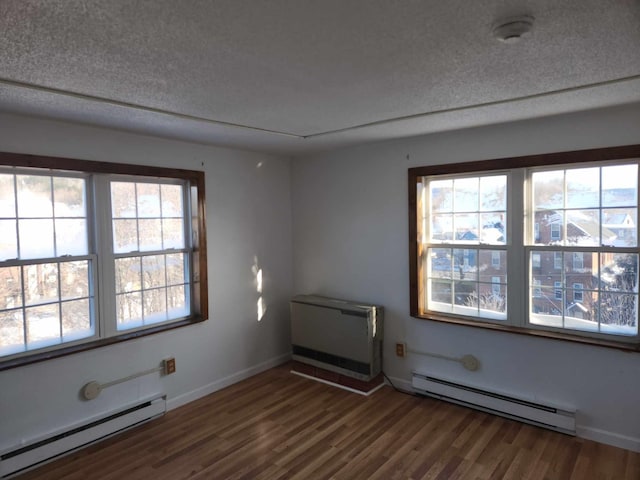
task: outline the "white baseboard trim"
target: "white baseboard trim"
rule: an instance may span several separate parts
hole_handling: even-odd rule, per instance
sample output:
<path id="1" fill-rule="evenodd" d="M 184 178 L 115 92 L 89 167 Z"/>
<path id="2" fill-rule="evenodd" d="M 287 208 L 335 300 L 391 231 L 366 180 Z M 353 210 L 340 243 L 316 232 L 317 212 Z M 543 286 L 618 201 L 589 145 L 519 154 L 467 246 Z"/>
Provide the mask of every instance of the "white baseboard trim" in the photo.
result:
<path id="1" fill-rule="evenodd" d="M 587 427 L 576 426 L 576 433 L 578 437 L 621 448 L 636 452 L 640 452 L 640 438 L 626 436 L 599 429 Z"/>
<path id="2" fill-rule="evenodd" d="M 167 411 L 177 408 L 236 383 L 274 367 L 283 364 L 291 359 L 291 352 L 275 357 L 243 370 L 191 391 L 167 400 Z"/>
<path id="3" fill-rule="evenodd" d="M 640 452 L 640 438 L 636 437 L 631 437 L 599 429 L 576 425 L 576 436 L 585 439 L 617 447 L 636 452 Z M 397 389 L 408 392 L 413 392 L 412 382 L 396 377 L 389 377 L 393 384 Z"/>

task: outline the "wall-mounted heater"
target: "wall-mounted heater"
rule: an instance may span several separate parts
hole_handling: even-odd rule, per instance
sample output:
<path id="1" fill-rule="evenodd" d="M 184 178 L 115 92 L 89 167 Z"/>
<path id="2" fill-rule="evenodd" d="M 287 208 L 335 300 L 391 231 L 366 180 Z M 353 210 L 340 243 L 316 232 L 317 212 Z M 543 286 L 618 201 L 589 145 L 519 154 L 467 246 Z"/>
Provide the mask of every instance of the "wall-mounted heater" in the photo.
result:
<path id="1" fill-rule="evenodd" d="M 166 410 L 166 401 L 164 397 L 147 400 L 119 410 L 95 420 L 46 437 L 0 454 L 0 478 L 9 478 L 85 446 L 123 431 L 164 414 Z"/>
<path id="2" fill-rule="evenodd" d="M 300 295 L 293 298 L 290 304 L 291 314 L 292 356 L 294 360 L 369 382 L 382 371 L 383 307 L 309 295 Z"/>
<path id="3" fill-rule="evenodd" d="M 414 372 L 412 376 L 412 385 L 416 393 L 440 399 L 490 413 L 571 435 L 575 435 L 575 410 L 529 401 L 471 386 Z"/>

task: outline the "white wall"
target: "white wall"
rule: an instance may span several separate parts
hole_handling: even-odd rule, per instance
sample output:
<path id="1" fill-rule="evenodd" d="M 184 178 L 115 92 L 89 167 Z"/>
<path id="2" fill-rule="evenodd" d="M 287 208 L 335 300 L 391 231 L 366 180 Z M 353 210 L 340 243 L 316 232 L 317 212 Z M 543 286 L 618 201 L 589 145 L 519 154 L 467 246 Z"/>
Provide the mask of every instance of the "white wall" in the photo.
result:
<path id="1" fill-rule="evenodd" d="M 572 343 L 413 319 L 409 314 L 407 167 L 640 143 L 640 104 L 597 111 L 465 130 L 359 147 L 294 160 L 292 164 L 292 184 L 294 267 L 294 293 L 315 293 L 383 305 L 385 309 L 384 367 L 387 374 L 403 386 L 408 386 L 412 369 L 530 398 L 577 407 L 579 435 L 640 451 L 640 354 Z M 470 353 L 478 357 L 483 365 L 477 373 L 468 372 L 458 364 L 432 358 L 411 356 L 403 360 L 393 355 L 395 341 L 405 341 L 413 348 L 454 356 Z"/>
<path id="2" fill-rule="evenodd" d="M 291 292 L 291 240 L 290 163 L 288 159 L 248 152 L 210 147 L 102 129 L 0 114 L 0 151 L 24 153 L 203 170 L 206 174 L 209 295 L 210 319 L 204 323 L 28 366 L 0 372 L 0 452 L 66 426 L 159 392 L 167 393 L 170 407 L 179 405 L 287 359 L 290 351 L 288 302 Z M 90 380 L 104 382 L 156 367 L 167 355 L 176 357 L 177 374 L 164 377 L 155 374 L 106 389 L 98 399 L 89 402 L 79 399 L 80 388 Z M 257 295 L 253 269 L 256 262 L 264 273 L 264 294 L 268 311 L 261 321 L 257 321 Z"/>

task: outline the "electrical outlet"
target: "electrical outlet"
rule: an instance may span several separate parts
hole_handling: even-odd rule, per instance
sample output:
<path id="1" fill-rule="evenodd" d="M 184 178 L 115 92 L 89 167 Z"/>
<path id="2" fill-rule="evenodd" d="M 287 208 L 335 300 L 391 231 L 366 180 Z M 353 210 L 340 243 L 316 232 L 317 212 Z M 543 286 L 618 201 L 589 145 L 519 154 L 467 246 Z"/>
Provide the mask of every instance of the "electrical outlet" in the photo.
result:
<path id="1" fill-rule="evenodd" d="M 396 355 L 399 357 L 405 357 L 406 353 L 406 344 L 402 342 L 397 342 L 396 345 Z"/>
<path id="2" fill-rule="evenodd" d="M 167 375 L 172 374 L 176 372 L 176 363 L 175 358 L 172 357 L 164 360 L 164 374 Z"/>

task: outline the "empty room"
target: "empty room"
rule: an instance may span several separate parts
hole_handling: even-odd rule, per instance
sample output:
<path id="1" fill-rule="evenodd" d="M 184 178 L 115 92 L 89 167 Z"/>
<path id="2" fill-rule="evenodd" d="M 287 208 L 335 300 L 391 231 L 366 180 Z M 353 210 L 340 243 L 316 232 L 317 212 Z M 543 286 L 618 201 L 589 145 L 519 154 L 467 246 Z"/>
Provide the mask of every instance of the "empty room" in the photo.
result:
<path id="1" fill-rule="evenodd" d="M 550 479 L 640 479 L 639 185 L 640 171 L 640 3 L 636 0 L 153 0 L 0 0 L 0 478 L 41 479 Z"/>

